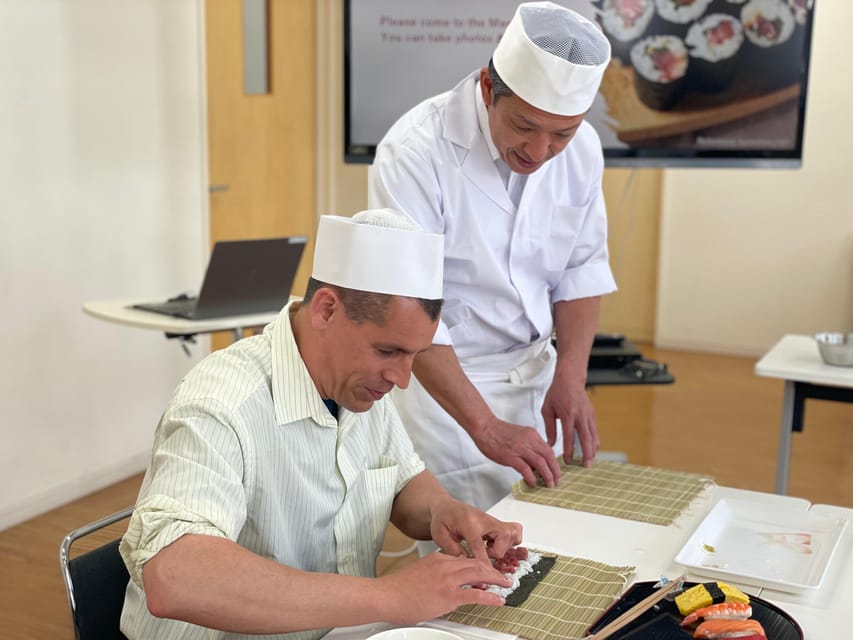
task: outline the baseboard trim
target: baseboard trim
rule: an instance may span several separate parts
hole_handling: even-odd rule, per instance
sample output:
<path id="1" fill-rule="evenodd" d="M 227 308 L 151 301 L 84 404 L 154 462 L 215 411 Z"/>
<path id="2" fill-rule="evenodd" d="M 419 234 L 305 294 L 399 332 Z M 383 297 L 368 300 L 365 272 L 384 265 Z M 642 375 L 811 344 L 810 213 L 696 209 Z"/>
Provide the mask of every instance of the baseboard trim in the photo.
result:
<path id="1" fill-rule="evenodd" d="M 62 483 L 25 498 L 18 503 L 3 506 L 0 510 L 0 532 L 94 492 L 146 470 L 150 455 L 150 449 L 123 458 L 101 468 L 64 481 Z"/>

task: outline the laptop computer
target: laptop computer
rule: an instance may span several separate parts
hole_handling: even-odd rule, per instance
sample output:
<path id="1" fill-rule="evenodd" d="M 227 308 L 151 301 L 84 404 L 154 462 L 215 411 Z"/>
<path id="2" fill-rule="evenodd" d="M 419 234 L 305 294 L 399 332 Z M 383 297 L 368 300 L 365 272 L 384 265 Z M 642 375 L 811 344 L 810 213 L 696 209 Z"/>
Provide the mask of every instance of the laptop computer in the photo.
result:
<path id="1" fill-rule="evenodd" d="M 307 236 L 246 240 L 220 241 L 214 245 L 198 297 L 181 295 L 167 301 L 133 304 L 131 308 L 187 319 L 196 320 L 278 311 L 287 303 L 299 263 L 307 241 Z"/>

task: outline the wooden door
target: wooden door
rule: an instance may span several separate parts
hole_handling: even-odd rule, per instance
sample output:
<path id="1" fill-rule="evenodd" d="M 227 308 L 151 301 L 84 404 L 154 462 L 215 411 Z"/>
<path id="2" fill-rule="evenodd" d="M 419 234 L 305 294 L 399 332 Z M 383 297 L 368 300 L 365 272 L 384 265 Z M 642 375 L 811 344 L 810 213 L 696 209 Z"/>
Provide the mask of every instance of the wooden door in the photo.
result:
<path id="1" fill-rule="evenodd" d="M 209 168 L 210 182 L 210 241 L 307 234 L 309 241 L 292 290 L 297 296 L 303 292 L 311 271 L 314 232 L 316 224 L 315 12 L 313 0 L 268 0 L 268 37 L 269 93 L 262 95 L 245 95 L 243 81 L 243 9 L 241 0 L 205 0 L 205 11 Z M 214 336 L 212 348 L 219 348 L 231 341 L 229 335 Z"/>

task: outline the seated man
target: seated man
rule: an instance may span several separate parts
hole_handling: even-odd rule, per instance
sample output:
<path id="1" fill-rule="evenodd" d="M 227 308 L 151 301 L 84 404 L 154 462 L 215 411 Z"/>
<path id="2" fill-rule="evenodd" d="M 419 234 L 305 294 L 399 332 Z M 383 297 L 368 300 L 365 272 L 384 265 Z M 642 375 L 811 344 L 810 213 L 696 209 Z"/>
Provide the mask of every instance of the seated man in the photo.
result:
<path id="1" fill-rule="evenodd" d="M 291 634 L 292 638 L 319 639 L 329 628 L 382 621 L 410 624 L 441 615 L 467 603 L 501 606 L 503 598 L 483 590 L 462 588 L 474 584 L 509 585 L 509 581 L 488 562 L 521 541 L 521 526 L 505 523 L 451 497 L 419 460 L 387 392 L 409 384 L 413 357 L 431 345 L 441 306 L 443 243 L 441 236 L 422 232 L 401 215 L 388 209 L 362 212 L 351 219 L 324 215 L 318 230 L 313 271 L 303 302 L 289 304 L 263 332 L 208 356 L 187 375 L 178 388 L 157 429 L 151 462 L 120 550 L 131 574 L 122 617 L 122 631 L 130 638 L 223 638 L 238 634 Z M 413 539 L 433 539 L 443 550 L 388 576 L 375 578 L 375 564 L 389 520 Z M 476 558 L 468 558 L 463 541 Z"/>

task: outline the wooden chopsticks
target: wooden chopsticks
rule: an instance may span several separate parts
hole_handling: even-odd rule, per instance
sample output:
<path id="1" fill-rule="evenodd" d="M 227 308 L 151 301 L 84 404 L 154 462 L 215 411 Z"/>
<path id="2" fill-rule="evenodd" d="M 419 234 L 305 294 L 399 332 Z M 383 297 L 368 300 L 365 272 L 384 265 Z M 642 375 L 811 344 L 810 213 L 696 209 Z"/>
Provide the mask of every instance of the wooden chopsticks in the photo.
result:
<path id="1" fill-rule="evenodd" d="M 670 592 L 678 588 L 684 582 L 684 576 L 675 579 L 648 596 L 631 608 L 606 625 L 594 634 L 587 636 L 585 640 L 603 640 L 633 621 L 665 597 Z"/>

